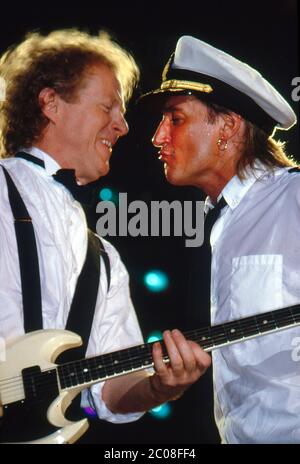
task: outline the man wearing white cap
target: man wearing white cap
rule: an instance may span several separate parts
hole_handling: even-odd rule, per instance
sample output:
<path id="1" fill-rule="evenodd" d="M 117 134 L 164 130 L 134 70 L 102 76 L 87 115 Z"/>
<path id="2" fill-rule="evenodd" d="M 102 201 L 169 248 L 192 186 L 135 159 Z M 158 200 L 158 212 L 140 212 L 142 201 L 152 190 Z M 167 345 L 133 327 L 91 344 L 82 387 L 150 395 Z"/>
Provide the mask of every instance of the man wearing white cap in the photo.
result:
<path id="1" fill-rule="evenodd" d="M 175 51 L 164 70 L 161 88 L 146 95 L 144 101 L 153 104 L 158 101 L 163 109 L 163 118 L 153 138 L 154 145 L 160 148 L 160 158 L 163 162 L 166 178 L 172 184 L 198 187 L 207 194 L 206 212 L 212 210 L 221 200 L 224 205 L 211 231 L 210 242 L 212 253 L 210 291 L 210 304 L 211 322 L 215 325 L 300 303 L 300 252 L 299 241 L 300 219 L 300 176 L 294 162 L 286 156 L 283 145 L 272 138 L 276 128 L 287 130 L 296 123 L 296 116 L 286 101 L 257 71 L 227 54 L 193 37 L 185 36 L 179 39 Z M 223 443 L 300 443 L 300 392 L 299 329 L 290 328 L 283 331 L 226 346 L 213 351 L 215 417 Z M 205 309 L 199 300 L 199 311 Z"/>

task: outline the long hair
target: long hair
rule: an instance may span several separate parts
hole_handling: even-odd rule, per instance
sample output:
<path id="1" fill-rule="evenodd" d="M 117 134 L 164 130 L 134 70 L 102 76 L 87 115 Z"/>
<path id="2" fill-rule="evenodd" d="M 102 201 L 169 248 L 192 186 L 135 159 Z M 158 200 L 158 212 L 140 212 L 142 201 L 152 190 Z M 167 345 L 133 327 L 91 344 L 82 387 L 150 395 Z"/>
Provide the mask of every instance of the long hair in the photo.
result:
<path id="1" fill-rule="evenodd" d="M 0 102 L 0 157 L 12 157 L 20 147 L 32 146 L 48 123 L 48 119 L 44 115 L 41 110 L 38 99 L 40 91 L 44 88 L 49 87 L 55 90 L 60 97 L 69 102 L 75 100 L 86 71 L 90 66 L 101 63 L 110 67 L 115 73 L 120 82 L 126 103 L 130 97 L 139 77 L 139 70 L 132 56 L 109 37 L 108 33 L 100 32 L 96 37 L 75 29 L 52 31 L 47 37 L 37 33 L 29 33 L 23 42 L 16 46 L 8 49 L 0 59 L 0 78 L 4 79 L 6 86 L 6 93 L 4 101 Z"/>
<path id="2" fill-rule="evenodd" d="M 243 149 L 237 164 L 237 174 L 240 179 L 246 178 L 245 177 L 247 167 L 254 168 L 255 160 L 259 160 L 268 168 L 272 171 L 277 167 L 292 167 L 298 165 L 296 161 L 290 156 L 285 153 L 285 142 L 278 141 L 251 122 L 245 120 L 245 127 Z M 213 124 L 218 114 L 230 114 L 230 110 L 214 104 L 205 102 L 208 113 L 208 121 Z"/>

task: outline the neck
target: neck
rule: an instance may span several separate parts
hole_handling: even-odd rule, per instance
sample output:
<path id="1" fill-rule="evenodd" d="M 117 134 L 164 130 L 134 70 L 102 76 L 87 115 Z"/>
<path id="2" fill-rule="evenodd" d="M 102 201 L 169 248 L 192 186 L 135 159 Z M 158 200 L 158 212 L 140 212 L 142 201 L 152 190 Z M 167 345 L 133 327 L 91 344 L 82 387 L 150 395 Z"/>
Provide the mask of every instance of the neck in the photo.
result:
<path id="1" fill-rule="evenodd" d="M 49 143 L 48 144 L 46 140 L 39 140 L 41 141 L 37 141 L 34 145 L 38 148 L 46 153 L 54 159 L 61 167 L 62 168 L 68 169 L 72 169 L 73 168 L 69 165 L 68 158 L 64 157 L 59 148 L 54 145 L 56 144 Z"/>
<path id="2" fill-rule="evenodd" d="M 238 160 L 236 156 L 227 153 L 227 156 L 222 157 L 219 162 L 214 165 L 212 169 L 208 169 L 205 173 L 201 173 L 201 177 L 195 185 L 197 187 L 206 193 L 210 198 L 213 203 L 216 203 L 218 197 L 224 188 L 231 179 L 236 175 L 237 171 L 237 162 Z"/>
<path id="3" fill-rule="evenodd" d="M 35 142 L 35 146 L 46 153 L 56 161 L 59 165 L 61 169 L 74 169 L 74 167 L 68 156 L 65 156 L 63 152 L 61 150 L 60 146 L 56 146 L 55 143 L 50 143 L 45 139 L 40 139 L 42 140 Z M 79 185 L 83 185 L 89 183 L 89 181 L 85 179 L 82 179 L 78 178 L 75 170 L 76 180 L 78 184 Z"/>
<path id="4" fill-rule="evenodd" d="M 196 185 L 196 187 L 200 188 L 204 193 L 210 197 L 213 204 L 217 203 L 217 199 L 220 194 L 224 188 L 236 173 L 234 172 L 230 175 L 225 176 L 224 174 L 212 173 L 209 175 Z"/>

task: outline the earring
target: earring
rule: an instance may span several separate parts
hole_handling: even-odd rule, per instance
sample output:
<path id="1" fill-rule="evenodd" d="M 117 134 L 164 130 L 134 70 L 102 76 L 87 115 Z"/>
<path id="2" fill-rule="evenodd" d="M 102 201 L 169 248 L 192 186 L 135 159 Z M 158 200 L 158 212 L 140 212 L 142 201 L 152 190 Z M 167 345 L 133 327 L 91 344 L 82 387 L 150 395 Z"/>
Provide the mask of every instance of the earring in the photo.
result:
<path id="1" fill-rule="evenodd" d="M 222 138 L 220 138 L 219 140 L 218 138 L 217 144 L 218 146 L 220 151 L 224 151 L 226 150 L 228 146 L 228 142 Z"/>

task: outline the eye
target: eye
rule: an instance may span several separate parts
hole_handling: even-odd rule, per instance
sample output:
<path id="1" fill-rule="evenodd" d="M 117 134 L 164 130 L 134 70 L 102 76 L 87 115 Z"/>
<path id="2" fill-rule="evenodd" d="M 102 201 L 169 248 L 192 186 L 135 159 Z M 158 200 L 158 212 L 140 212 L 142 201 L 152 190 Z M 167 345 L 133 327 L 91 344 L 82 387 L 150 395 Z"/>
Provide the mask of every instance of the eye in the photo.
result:
<path id="1" fill-rule="evenodd" d="M 182 118 L 180 116 L 174 115 L 171 117 L 171 121 L 173 125 L 178 125 L 182 122 Z"/>
<path id="2" fill-rule="evenodd" d="M 101 108 L 105 111 L 103 112 L 109 113 L 111 110 L 112 109 L 112 105 L 102 104 L 101 103 Z"/>

